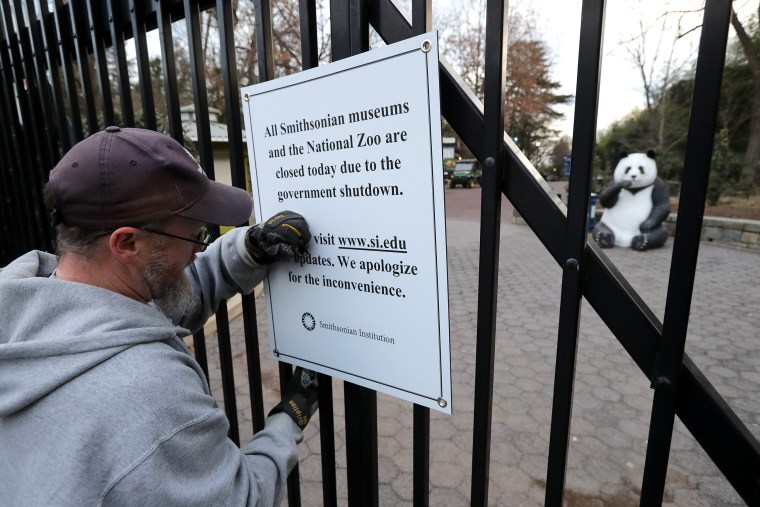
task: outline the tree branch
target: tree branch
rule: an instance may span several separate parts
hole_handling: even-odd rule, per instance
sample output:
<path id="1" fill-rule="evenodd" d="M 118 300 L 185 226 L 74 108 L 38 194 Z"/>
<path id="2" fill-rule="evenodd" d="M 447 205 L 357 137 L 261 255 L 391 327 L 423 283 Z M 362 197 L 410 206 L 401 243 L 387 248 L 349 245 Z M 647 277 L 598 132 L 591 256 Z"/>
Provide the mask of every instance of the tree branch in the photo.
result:
<path id="1" fill-rule="evenodd" d="M 735 11 L 732 6 L 731 20 L 731 24 L 736 32 L 737 36 L 755 80 L 760 80 L 760 60 L 751 39 L 741 22 L 738 18 Z"/>

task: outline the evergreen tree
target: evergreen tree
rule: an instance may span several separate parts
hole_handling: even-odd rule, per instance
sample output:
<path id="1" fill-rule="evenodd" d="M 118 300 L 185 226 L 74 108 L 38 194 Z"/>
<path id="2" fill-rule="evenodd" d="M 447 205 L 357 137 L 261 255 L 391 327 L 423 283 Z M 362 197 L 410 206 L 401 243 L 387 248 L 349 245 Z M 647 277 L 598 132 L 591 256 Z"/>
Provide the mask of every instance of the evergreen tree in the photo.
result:
<path id="1" fill-rule="evenodd" d="M 528 159 L 536 163 L 544 156 L 549 157 L 551 150 L 550 140 L 559 133 L 551 127 L 553 122 L 563 116 L 555 107 L 571 100 L 572 96 L 559 94 L 560 83 L 551 80 L 551 62 L 547 46 L 529 14 L 511 11 L 509 15 L 505 101 L 505 129 Z M 452 3 L 449 10 L 443 12 L 436 22 L 441 31 L 441 55 L 452 65 L 482 101 L 484 93 L 485 65 L 485 10 L 483 0 L 472 4 L 466 2 Z"/>

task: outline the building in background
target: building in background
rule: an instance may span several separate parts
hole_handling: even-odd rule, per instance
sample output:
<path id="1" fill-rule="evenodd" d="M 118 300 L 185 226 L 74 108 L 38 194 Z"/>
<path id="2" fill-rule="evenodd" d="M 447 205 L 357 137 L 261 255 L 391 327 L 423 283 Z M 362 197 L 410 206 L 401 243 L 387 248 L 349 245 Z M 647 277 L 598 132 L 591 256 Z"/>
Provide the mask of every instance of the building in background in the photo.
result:
<path id="1" fill-rule="evenodd" d="M 231 165 L 229 153 L 229 142 L 227 125 L 220 121 L 222 111 L 209 107 L 210 132 L 213 157 L 215 180 L 232 186 L 231 171 Z M 187 105 L 180 108 L 182 126 L 185 140 L 198 144 L 197 123 L 194 105 Z M 246 187 L 250 192 L 250 174 L 246 163 Z M 243 129 L 241 134 L 244 144 L 246 141 L 246 135 Z"/>

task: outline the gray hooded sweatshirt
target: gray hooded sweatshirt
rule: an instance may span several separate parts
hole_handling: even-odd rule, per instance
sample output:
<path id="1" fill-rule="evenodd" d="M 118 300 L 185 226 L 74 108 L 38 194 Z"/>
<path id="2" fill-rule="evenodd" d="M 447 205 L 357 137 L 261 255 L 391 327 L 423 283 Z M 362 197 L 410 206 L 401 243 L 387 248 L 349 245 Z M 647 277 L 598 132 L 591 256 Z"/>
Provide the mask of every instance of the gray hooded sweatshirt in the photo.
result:
<path id="1" fill-rule="evenodd" d="M 0 506 L 115 505 L 198 506 L 277 505 L 283 496 L 286 478 L 297 459 L 296 446 L 303 434 L 285 413 L 268 418 L 266 427 L 241 449 L 227 438 L 229 423 L 211 395 L 202 370 L 180 338 L 200 327 L 222 300 L 236 292 L 250 293 L 266 272 L 245 253 L 242 230 L 234 230 L 217 240 L 188 267 L 193 283 L 202 296 L 202 307 L 194 314 L 172 321 L 155 307 L 105 289 L 50 277 L 57 264 L 54 256 L 41 252 L 29 252 L 0 271 Z"/>

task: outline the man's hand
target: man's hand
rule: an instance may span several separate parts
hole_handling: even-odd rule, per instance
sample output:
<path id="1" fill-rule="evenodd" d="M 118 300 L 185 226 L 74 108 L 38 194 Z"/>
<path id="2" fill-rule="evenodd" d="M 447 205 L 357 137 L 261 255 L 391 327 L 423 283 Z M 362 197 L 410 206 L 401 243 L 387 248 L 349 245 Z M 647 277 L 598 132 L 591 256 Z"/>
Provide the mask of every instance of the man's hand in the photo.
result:
<path id="1" fill-rule="evenodd" d="M 266 221 L 251 227 L 246 234 L 246 244 L 248 251 L 257 263 L 268 264 L 278 259 L 283 260 L 289 257 L 293 257 L 296 253 L 304 253 L 308 248 L 311 237 L 307 221 L 300 214 L 290 211 L 282 211 Z"/>
<path id="2" fill-rule="evenodd" d="M 292 377 L 283 392 L 283 400 L 271 410 L 269 414 L 270 416 L 276 413 L 283 412 L 287 414 L 291 417 L 302 431 L 318 408 L 318 384 L 317 373 L 297 366 Z"/>

